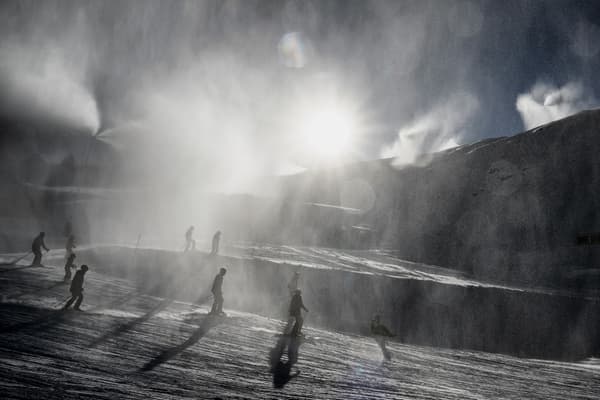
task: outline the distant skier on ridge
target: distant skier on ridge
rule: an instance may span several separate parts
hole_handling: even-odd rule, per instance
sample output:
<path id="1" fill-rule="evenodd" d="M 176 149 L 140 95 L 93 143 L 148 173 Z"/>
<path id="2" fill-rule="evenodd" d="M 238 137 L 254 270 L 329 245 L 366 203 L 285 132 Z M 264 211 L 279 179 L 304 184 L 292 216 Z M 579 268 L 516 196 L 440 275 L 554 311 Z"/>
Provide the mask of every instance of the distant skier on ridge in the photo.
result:
<path id="1" fill-rule="evenodd" d="M 37 265 L 41 265 L 42 255 L 41 249 L 44 248 L 48 253 L 49 249 L 45 244 L 44 240 L 45 232 L 40 232 L 38 236 L 33 240 L 31 249 L 34 255 L 34 259 L 31 265 L 33 266 Z"/>
<path id="2" fill-rule="evenodd" d="M 76 265 L 72 263 L 76 257 L 76 255 L 72 253 L 71 253 L 65 264 L 65 275 L 63 279 L 65 283 L 69 282 L 71 279 L 71 269 L 76 269 Z"/>
<path id="3" fill-rule="evenodd" d="M 75 239 L 75 235 L 71 234 L 67 237 L 67 241 L 65 247 L 65 260 L 68 260 L 73 253 L 73 249 L 76 248 Z"/>
<path id="4" fill-rule="evenodd" d="M 184 252 L 186 252 L 191 249 L 191 250 L 195 250 L 196 244 L 195 239 L 194 241 L 193 236 L 194 226 L 190 226 L 187 230 L 185 234 L 185 239 L 186 243 L 185 245 Z"/>
<path id="5" fill-rule="evenodd" d="M 211 255 L 218 255 L 219 251 L 219 247 L 221 234 L 221 231 L 217 231 L 213 236 L 212 243 Z"/>
<path id="6" fill-rule="evenodd" d="M 72 295 L 63 308 L 63 310 L 68 309 L 75 301 L 74 309 L 81 312 L 80 306 L 83 300 L 83 286 L 84 276 L 88 269 L 88 265 L 82 265 L 80 269 L 75 274 L 71 283 L 70 290 Z"/>
<path id="7" fill-rule="evenodd" d="M 293 276 L 287 286 L 291 297 L 293 297 L 293 296 L 298 288 L 300 273 L 299 271 L 295 271 Z"/>
<path id="8" fill-rule="evenodd" d="M 214 299 L 212 307 L 209 315 L 225 315 L 222 309 L 224 300 L 222 290 L 223 279 L 227 271 L 225 268 L 221 268 L 219 272 L 216 276 L 213 282 L 212 289 L 211 289 Z"/>
<path id="9" fill-rule="evenodd" d="M 375 315 L 371 322 L 370 330 L 375 340 L 379 346 L 382 352 L 384 357 L 387 361 L 391 360 L 391 355 L 390 351 L 386 347 L 386 339 L 390 337 L 395 337 L 396 335 L 392 334 L 386 326 L 381 323 L 379 315 Z"/>

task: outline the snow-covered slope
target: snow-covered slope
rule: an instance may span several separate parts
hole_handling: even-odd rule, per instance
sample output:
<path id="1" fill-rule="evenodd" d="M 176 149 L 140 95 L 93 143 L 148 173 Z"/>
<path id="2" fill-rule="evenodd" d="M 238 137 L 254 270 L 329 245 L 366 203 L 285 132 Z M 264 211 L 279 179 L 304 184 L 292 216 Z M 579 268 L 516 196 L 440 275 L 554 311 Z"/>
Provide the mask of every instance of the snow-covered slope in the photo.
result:
<path id="1" fill-rule="evenodd" d="M 379 253 L 349 253 L 323 248 L 286 248 L 284 254 L 275 255 L 272 248 L 253 250 L 258 256 L 246 255 L 212 257 L 199 252 L 184 253 L 157 249 L 139 249 L 117 246 L 104 246 L 79 250 L 77 261 L 91 265 L 95 271 L 130 280 L 139 291 L 158 296 L 167 296 L 182 301 L 194 301 L 210 297 L 210 285 L 219 268 L 225 265 L 229 270 L 224 284 L 226 306 L 246 312 L 277 318 L 284 314 L 289 302 L 287 285 L 294 271 L 301 271 L 300 287 L 309 310 L 309 323 L 318 327 L 356 334 L 366 333 L 373 314 L 380 314 L 404 343 L 495 352 L 520 356 L 566 360 L 580 360 L 600 354 L 600 344 L 596 339 L 600 333 L 600 302 L 595 294 L 582 294 L 559 290 L 508 286 L 473 280 L 436 267 L 394 260 Z M 61 255 L 55 251 L 58 263 L 62 262 Z"/>
<path id="2" fill-rule="evenodd" d="M 392 362 L 383 362 L 378 348 L 371 338 L 310 328 L 310 316 L 306 333 L 315 340 L 300 347 L 298 363 L 291 370 L 301 372 L 282 389 L 274 388 L 268 362 L 269 352 L 276 342 L 273 334 L 281 329 L 281 322 L 253 314 L 229 311 L 230 317 L 209 322 L 205 314 L 208 307 L 142 294 L 128 281 L 99 273 L 96 267 L 86 277 L 84 313 L 56 311 L 67 295 L 67 287 L 59 283 L 62 277 L 61 268 L 22 268 L 18 266 L 2 266 L 0 270 L 0 290 L 2 294 L 0 330 L 0 391 L 2 399 L 159 399 L 176 398 L 213 399 L 217 398 L 280 399 L 292 398 L 347 399 L 484 399 L 491 398 L 588 399 L 600 396 L 600 370 L 596 359 L 574 364 L 516 358 L 480 352 L 449 350 L 393 343 L 389 346 L 393 354 Z"/>

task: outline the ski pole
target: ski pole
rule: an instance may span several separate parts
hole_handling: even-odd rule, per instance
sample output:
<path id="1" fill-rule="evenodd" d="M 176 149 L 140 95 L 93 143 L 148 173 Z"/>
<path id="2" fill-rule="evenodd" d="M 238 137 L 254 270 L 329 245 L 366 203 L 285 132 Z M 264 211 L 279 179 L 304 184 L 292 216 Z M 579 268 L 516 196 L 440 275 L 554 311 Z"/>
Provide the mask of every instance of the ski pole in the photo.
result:
<path id="1" fill-rule="evenodd" d="M 32 254 L 32 251 L 29 251 L 29 252 L 22 256 L 17 258 L 10 262 L 10 264 L 15 264 L 31 254 Z"/>

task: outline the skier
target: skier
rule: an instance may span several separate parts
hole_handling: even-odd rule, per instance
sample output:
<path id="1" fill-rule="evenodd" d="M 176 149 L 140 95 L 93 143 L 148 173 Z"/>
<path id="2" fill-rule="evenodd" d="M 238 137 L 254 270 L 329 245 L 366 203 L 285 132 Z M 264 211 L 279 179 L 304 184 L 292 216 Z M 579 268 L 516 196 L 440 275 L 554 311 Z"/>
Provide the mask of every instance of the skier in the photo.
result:
<path id="1" fill-rule="evenodd" d="M 221 234 L 221 231 L 217 231 L 214 235 L 212 241 L 212 246 L 211 255 L 217 255 L 219 251 L 219 246 Z"/>
<path id="2" fill-rule="evenodd" d="M 290 303 L 289 312 L 289 316 L 288 323 L 285 330 L 285 335 L 300 336 L 303 323 L 303 319 L 301 310 L 308 312 L 309 310 L 304 306 L 300 290 L 296 289 Z"/>
<path id="3" fill-rule="evenodd" d="M 65 271 L 64 282 L 66 283 L 70 281 L 71 279 L 71 269 L 76 269 L 76 265 L 73 264 L 73 262 L 76 257 L 75 253 L 71 253 L 65 264 L 65 268 L 64 266 Z"/>
<path id="4" fill-rule="evenodd" d="M 48 252 L 49 250 L 45 244 L 44 242 L 45 232 L 40 232 L 38 236 L 33 240 L 31 249 L 34 255 L 34 259 L 31 265 L 33 266 L 37 265 L 41 265 L 42 255 L 41 249 L 43 248 Z"/>
<path id="5" fill-rule="evenodd" d="M 73 253 L 73 249 L 76 248 L 75 240 L 75 236 L 72 234 L 68 236 L 67 241 L 65 247 L 66 252 L 65 253 L 65 260 L 68 260 Z"/>
<path id="6" fill-rule="evenodd" d="M 76 272 L 71 283 L 70 290 L 72 295 L 63 308 L 63 310 L 68 309 L 75 300 L 74 310 L 81 311 L 80 306 L 82 302 L 83 298 L 83 282 L 85 273 L 89 270 L 87 265 L 82 265 L 80 270 Z"/>
<path id="7" fill-rule="evenodd" d="M 191 249 L 191 250 L 195 250 L 195 241 L 193 237 L 194 226 L 190 226 L 186 232 L 185 235 L 186 244 L 185 247 L 184 252 L 186 252 Z"/>
<path id="8" fill-rule="evenodd" d="M 296 271 L 287 286 L 290 293 L 290 295 L 292 298 L 295 292 L 298 288 L 298 283 L 300 275 L 300 272 Z"/>
<path id="9" fill-rule="evenodd" d="M 209 315 L 221 315 L 225 316 L 226 314 L 222 311 L 223 303 L 224 299 L 223 298 L 222 289 L 223 279 L 226 273 L 226 268 L 221 268 L 219 272 L 216 276 L 213 283 L 211 291 L 214 297 L 214 301 Z"/>
<path id="10" fill-rule="evenodd" d="M 386 326 L 381 323 L 379 315 L 375 315 L 371 322 L 370 328 L 375 340 L 379 346 L 386 360 L 391 360 L 391 354 L 386 347 L 386 338 L 390 337 L 394 337 L 397 335 L 392 334 Z"/>

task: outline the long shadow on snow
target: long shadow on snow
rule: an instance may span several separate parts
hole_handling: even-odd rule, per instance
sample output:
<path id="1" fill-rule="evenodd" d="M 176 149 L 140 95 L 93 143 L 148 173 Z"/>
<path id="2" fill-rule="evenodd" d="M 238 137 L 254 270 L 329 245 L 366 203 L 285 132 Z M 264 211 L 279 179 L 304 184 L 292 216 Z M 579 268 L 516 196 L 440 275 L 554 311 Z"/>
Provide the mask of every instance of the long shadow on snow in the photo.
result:
<path id="1" fill-rule="evenodd" d="M 215 316 L 207 315 L 201 324 L 185 342 L 177 346 L 165 350 L 146 364 L 140 369 L 140 372 L 150 371 L 161 364 L 168 361 L 199 341 L 202 338 L 214 327 L 222 322 L 222 318 Z"/>
<path id="2" fill-rule="evenodd" d="M 123 324 L 118 325 L 115 329 L 107 333 L 95 340 L 90 344 L 90 349 L 108 340 L 113 337 L 120 335 L 132 329 L 136 326 L 148 320 L 155 315 L 169 306 L 173 301 L 172 299 L 163 299 L 145 314 L 133 320 Z"/>
<path id="3" fill-rule="evenodd" d="M 0 270 L 0 273 L 6 273 L 19 270 L 33 268 L 44 268 L 43 266 L 37 265 L 28 265 L 26 266 L 22 266 L 14 268 Z M 15 265 L 13 264 L 0 264 L 0 265 L 4 266 L 4 265 L 8 266 L 9 265 Z"/>
<path id="4" fill-rule="evenodd" d="M 49 286 L 36 289 L 37 290 L 25 291 L 14 295 L 8 296 L 7 295 L 7 299 L 15 299 L 28 295 L 37 293 L 41 293 L 55 288 L 57 287 L 66 285 L 67 284 L 63 281 L 59 281 Z"/>
<path id="5" fill-rule="evenodd" d="M 0 333 L 11 333 L 34 328 L 38 330 L 55 326 L 80 313 L 76 311 L 58 309 L 48 310 L 33 306 L 20 304 L 8 303 L 0 304 L 0 314 L 6 316 L 11 311 L 21 311 L 27 314 L 31 314 L 38 315 L 38 317 L 30 321 L 15 324 L 7 326 L 0 325 Z M 84 311 L 83 314 L 89 313 L 103 309 L 115 307 L 124 303 L 136 297 L 137 292 L 133 292 L 125 295 L 110 302 L 97 305 Z M 7 319 L 3 318 L 0 322 L 1 325 Z"/>
<path id="6" fill-rule="evenodd" d="M 299 354 L 299 348 L 304 341 L 304 337 L 299 337 L 286 335 L 282 335 L 278 339 L 275 346 L 269 351 L 269 362 L 271 367 L 270 371 L 273 375 L 273 384 L 274 388 L 281 389 L 291 380 L 297 377 L 301 373 L 297 371 L 293 373 L 291 371 L 294 364 L 297 363 Z M 287 349 L 287 361 L 284 360 L 283 356 Z"/>

